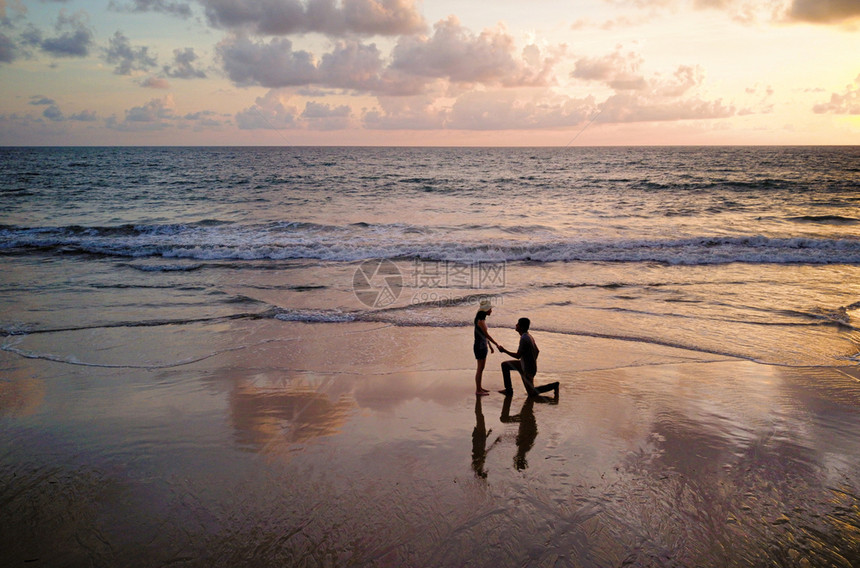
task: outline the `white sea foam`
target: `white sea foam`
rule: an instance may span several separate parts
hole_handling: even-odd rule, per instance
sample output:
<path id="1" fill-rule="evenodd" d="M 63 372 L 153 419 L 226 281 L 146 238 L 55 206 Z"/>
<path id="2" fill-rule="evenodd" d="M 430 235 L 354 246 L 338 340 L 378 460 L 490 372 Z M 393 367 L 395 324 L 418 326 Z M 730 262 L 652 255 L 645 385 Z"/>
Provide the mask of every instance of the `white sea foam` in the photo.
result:
<path id="1" fill-rule="evenodd" d="M 655 262 L 679 265 L 742 263 L 860 264 L 860 239 L 799 238 L 774 238 L 762 236 L 704 236 L 674 239 L 584 239 L 542 234 L 532 239 L 478 239 L 473 228 L 458 234 L 448 229 L 408 226 L 328 226 L 299 224 L 282 226 L 274 229 L 270 226 L 190 226 L 178 225 L 125 228 L 7 228 L 0 230 L 0 247 L 7 249 L 41 249 L 125 257 L 158 257 L 204 261 L 313 259 L 348 262 L 374 258 L 413 258 L 464 262 L 501 261 L 567 262 L 574 261 L 614 262 Z M 140 270 L 163 271 L 197 269 L 200 264 L 152 264 L 136 266 Z"/>

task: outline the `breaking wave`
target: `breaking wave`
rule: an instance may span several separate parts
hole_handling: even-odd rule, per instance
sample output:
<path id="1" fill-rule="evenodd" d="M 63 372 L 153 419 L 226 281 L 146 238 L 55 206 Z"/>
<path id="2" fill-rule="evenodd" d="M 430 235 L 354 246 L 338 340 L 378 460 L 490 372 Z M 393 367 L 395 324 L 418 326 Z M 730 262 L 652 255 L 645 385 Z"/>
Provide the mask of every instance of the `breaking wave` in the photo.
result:
<path id="1" fill-rule="evenodd" d="M 536 231 L 530 239 L 518 235 L 529 233 L 516 227 L 504 231 L 517 237 L 502 238 L 494 227 L 426 227 L 403 224 L 353 224 L 346 226 L 323 225 L 311 223 L 282 223 L 250 226 L 208 223 L 107 227 L 0 227 L 0 251 L 10 254 L 34 253 L 80 253 L 132 258 L 184 259 L 190 263 L 157 263 L 138 268 L 147 271 L 187 271 L 202 268 L 201 261 L 225 261 L 314 259 L 328 261 L 352 262 L 373 258 L 409 258 L 458 262 L 501 261 L 563 262 L 576 261 L 609 262 L 653 262 L 680 265 L 741 263 L 812 264 L 860 264 L 860 239 L 834 239 L 809 237 L 781 238 L 750 236 L 586 240 L 564 236 L 548 231 Z"/>

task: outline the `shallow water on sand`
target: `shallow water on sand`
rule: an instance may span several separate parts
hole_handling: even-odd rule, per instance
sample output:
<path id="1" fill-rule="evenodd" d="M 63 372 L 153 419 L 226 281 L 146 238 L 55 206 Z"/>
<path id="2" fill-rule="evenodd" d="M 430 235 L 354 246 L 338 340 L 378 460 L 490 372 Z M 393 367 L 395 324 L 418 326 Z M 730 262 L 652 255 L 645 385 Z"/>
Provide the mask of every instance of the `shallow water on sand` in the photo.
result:
<path id="1" fill-rule="evenodd" d="M 559 398 L 536 401 L 521 396 L 464 397 L 472 372 L 467 339 L 456 329 L 415 327 L 405 328 L 370 322 L 319 324 L 233 320 L 162 328 L 118 328 L 111 336 L 114 344 L 98 353 L 102 367 L 87 367 L 2 354 L 3 375 L 12 379 L 2 397 L 2 531 L 7 560 L 45 564 L 226 566 L 251 561 L 258 565 L 453 565 L 461 562 L 577 566 L 635 565 L 738 566 L 756 564 L 849 566 L 857 557 L 860 425 L 858 380 L 836 369 L 788 369 L 727 360 L 669 347 L 539 332 L 543 357 L 540 380 L 562 382 Z M 146 369 L 116 366 L 132 344 L 167 361 L 178 342 L 193 363 Z M 20 345 L 20 349 L 49 350 L 83 340 L 100 341 L 87 330 Z M 488 369 L 484 385 L 499 387 L 498 371 Z M 512 331 L 498 330 L 499 339 L 511 341 Z"/>

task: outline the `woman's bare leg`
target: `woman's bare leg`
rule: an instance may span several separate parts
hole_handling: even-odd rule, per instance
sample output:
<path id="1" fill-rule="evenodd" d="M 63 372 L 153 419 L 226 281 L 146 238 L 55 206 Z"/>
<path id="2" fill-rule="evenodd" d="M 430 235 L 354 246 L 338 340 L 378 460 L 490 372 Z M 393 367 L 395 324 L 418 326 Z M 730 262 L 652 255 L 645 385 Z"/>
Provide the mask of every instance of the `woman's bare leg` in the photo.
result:
<path id="1" fill-rule="evenodd" d="M 478 359 L 477 362 L 477 368 L 475 378 L 476 390 L 476 394 L 486 394 L 490 392 L 482 388 L 482 376 L 484 368 L 486 363 L 486 359 Z"/>

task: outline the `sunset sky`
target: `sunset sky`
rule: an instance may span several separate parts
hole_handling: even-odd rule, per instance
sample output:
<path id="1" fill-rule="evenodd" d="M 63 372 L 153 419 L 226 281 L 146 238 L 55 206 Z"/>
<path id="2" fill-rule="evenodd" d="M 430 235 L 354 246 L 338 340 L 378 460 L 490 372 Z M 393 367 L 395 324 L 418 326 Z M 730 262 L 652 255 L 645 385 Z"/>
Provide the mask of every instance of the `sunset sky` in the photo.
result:
<path id="1" fill-rule="evenodd" d="M 860 144 L 860 0 L 331 0 L 0 0 L 0 145 L 571 145 Z"/>

